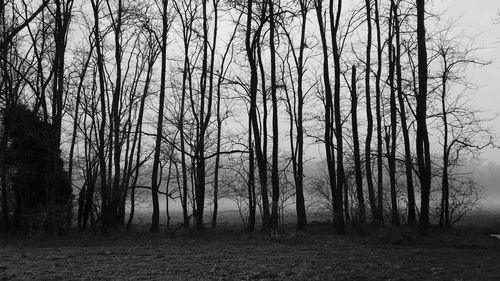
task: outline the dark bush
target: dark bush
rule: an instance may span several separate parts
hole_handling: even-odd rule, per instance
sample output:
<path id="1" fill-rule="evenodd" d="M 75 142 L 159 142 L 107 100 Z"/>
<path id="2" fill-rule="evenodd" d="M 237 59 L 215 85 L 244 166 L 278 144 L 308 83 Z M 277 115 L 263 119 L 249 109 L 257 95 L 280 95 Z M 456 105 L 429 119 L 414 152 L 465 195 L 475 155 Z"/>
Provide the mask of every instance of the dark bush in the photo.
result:
<path id="1" fill-rule="evenodd" d="M 6 120 L 9 144 L 6 156 L 6 163 L 8 171 L 8 182 L 15 201 L 9 205 L 13 206 L 13 223 L 18 230 L 33 231 L 42 230 L 46 231 L 61 230 L 71 221 L 72 201 L 72 191 L 66 173 L 63 168 L 63 162 L 61 158 L 59 149 L 51 149 L 53 130 L 51 124 L 42 120 L 39 116 L 24 105 L 16 105 L 9 108 L 6 115 Z"/>

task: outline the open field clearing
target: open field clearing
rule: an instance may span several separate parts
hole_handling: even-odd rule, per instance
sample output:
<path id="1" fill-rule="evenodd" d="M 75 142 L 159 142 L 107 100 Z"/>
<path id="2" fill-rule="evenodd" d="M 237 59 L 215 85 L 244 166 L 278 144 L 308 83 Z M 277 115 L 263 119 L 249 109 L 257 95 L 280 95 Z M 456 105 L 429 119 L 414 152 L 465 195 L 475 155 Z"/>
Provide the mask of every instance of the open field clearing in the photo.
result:
<path id="1" fill-rule="evenodd" d="M 197 234 L 182 230 L 174 235 L 165 233 L 153 234 L 145 232 L 115 232 L 106 238 L 83 233 L 70 234 L 60 238 L 39 240 L 4 237 L 0 240 L 0 280 L 383 280 L 500 280 L 500 241 L 488 235 L 491 230 L 478 228 L 461 228 L 448 232 L 434 231 L 430 236 L 421 238 L 410 233 L 392 228 L 385 228 L 363 237 L 353 234 L 339 236 L 334 234 L 329 225 L 314 225 L 302 232 L 289 232 L 274 236 L 256 233 L 252 234 L 229 230 L 208 230 L 203 234 Z"/>

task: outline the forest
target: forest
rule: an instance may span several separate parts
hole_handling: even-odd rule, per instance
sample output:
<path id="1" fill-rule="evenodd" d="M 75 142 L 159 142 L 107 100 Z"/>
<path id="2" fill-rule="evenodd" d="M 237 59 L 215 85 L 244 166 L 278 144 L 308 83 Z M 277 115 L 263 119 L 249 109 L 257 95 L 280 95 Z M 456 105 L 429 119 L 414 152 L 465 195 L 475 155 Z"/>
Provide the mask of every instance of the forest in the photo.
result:
<path id="1" fill-rule="evenodd" d="M 0 0 L 0 276 L 2 280 L 34 279 L 53 280 L 401 280 L 499 280 L 500 224 L 498 213 L 480 212 L 486 194 L 471 169 L 482 152 L 498 149 L 495 128 L 496 114 L 484 111 L 473 102 L 480 87 L 468 74 L 492 64 L 491 58 L 482 56 L 481 34 L 472 34 L 431 0 L 376 0 L 354 1 L 330 0 Z M 490 20 L 492 26 L 500 23 L 500 13 Z M 495 173 L 494 165 L 483 173 Z"/>
<path id="2" fill-rule="evenodd" d="M 424 235 L 432 224 L 448 229 L 480 204 L 481 188 L 467 172 L 467 163 L 487 147 L 495 147 L 495 136 L 488 122 L 495 119 L 470 104 L 475 87 L 466 74 L 468 69 L 485 66 L 491 62 L 477 55 L 478 45 L 443 14 L 433 10 L 432 1 L 410 0 L 323 1 L 319 0 L 247 1 L 217 0 L 88 0 L 1 0 L 0 144 L 1 230 L 63 232 L 65 228 L 91 229 L 102 236 L 118 229 L 131 229 L 138 206 L 146 204 L 151 209 L 149 231 L 158 233 L 166 215 L 166 228 L 192 228 L 199 232 L 216 227 L 222 201 L 237 209 L 245 230 L 279 233 L 291 220 L 299 230 L 309 226 L 311 213 L 323 213 L 339 235 L 352 228 L 362 231 L 380 225 L 407 226 Z M 170 213 L 175 209 L 182 213 L 180 221 L 171 221 Z"/>

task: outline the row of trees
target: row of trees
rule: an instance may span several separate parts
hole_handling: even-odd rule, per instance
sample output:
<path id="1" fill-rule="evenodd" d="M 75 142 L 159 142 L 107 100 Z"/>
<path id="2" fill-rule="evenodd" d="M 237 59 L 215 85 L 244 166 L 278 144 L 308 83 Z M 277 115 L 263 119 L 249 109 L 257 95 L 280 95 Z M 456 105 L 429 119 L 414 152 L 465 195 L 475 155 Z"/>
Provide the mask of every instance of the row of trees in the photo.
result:
<path id="1" fill-rule="evenodd" d="M 259 211 L 263 230 L 279 229 L 285 202 L 294 201 L 298 228 L 307 226 L 307 196 L 325 187 L 337 232 L 344 233 L 347 218 L 362 226 L 369 221 L 379 224 L 385 220 L 388 209 L 391 224 L 399 225 L 402 219 L 426 233 L 433 202 L 438 202 L 439 224 L 449 227 L 453 221 L 453 199 L 465 185 L 455 172 L 463 159 L 493 143 L 480 113 L 468 105 L 464 92 L 472 88 L 463 72 L 469 67 L 487 63 L 475 58 L 473 43 L 465 42 L 457 30 L 426 10 L 430 4 L 422 0 L 370 0 L 345 7 L 343 1 L 301 0 L 288 1 L 160 0 L 141 1 L 115 0 L 46 0 L 33 3 L 2 0 L 1 77 L 2 140 L 1 169 L 2 227 L 7 230 L 13 217 L 17 226 L 28 217 L 23 199 L 31 196 L 28 187 L 45 190 L 44 210 L 55 210 L 72 202 L 62 182 L 70 183 L 75 193 L 75 220 L 79 228 L 95 227 L 106 235 L 109 228 L 132 224 L 139 190 L 149 190 L 153 209 L 151 231 L 159 231 L 161 195 L 165 196 L 168 217 L 169 202 L 180 202 L 185 228 L 193 216 L 197 230 L 204 229 L 204 212 L 208 202 L 212 207 L 212 227 L 217 225 L 218 203 L 223 198 L 233 198 L 239 206 L 246 206 L 243 216 L 248 230 L 254 230 Z M 9 160 L 9 151 L 18 149 L 15 126 L 8 124 L 9 112 L 16 109 L 33 113 L 37 129 L 45 131 L 30 138 L 46 151 L 44 171 L 30 175 L 45 184 L 36 187 L 28 182 L 19 188 L 15 179 L 22 169 L 19 160 Z M 307 179 L 305 171 L 315 147 L 325 164 L 327 180 L 319 187 Z M 53 226 L 59 221 L 48 215 L 43 224 Z M 67 165 L 67 174 L 62 171 L 60 150 Z M 437 188 L 442 198 L 436 200 L 431 196 Z"/>

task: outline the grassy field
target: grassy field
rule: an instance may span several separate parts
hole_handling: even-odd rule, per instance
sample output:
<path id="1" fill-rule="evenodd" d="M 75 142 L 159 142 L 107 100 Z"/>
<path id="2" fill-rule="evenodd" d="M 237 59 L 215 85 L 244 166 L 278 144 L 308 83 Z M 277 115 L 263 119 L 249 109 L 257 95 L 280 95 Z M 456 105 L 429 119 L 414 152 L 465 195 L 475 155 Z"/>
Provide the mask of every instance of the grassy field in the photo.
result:
<path id="1" fill-rule="evenodd" d="M 222 226 L 216 230 L 208 229 L 202 235 L 185 229 L 171 235 L 165 230 L 157 234 L 147 233 L 146 223 L 131 232 L 116 230 L 108 237 L 98 237 L 91 233 L 80 233 L 75 230 L 62 237 L 53 238 L 33 237 L 13 237 L 10 233 L 0 237 L 0 280 L 500 280 L 500 240 L 490 237 L 490 233 L 500 233 L 500 216 L 491 213 L 487 220 L 468 218 L 473 224 L 463 224 L 450 231 L 435 229 L 426 237 L 417 236 L 407 229 L 384 227 L 364 235 L 359 235 L 352 229 L 348 235 L 335 235 L 331 225 L 311 224 L 305 231 L 294 231 L 292 227 L 277 236 L 260 233 L 246 233 L 239 230 L 241 226 L 231 229 L 221 218 Z"/>

